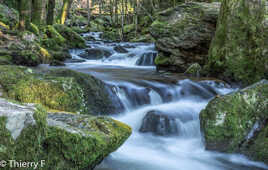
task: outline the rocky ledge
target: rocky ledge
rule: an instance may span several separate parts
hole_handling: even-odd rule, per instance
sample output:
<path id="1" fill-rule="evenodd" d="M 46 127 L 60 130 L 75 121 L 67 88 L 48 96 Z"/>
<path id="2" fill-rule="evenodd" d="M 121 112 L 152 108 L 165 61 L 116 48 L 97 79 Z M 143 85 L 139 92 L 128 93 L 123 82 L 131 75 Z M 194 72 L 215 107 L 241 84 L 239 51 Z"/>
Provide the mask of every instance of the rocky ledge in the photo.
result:
<path id="1" fill-rule="evenodd" d="M 131 135 L 131 128 L 128 126 L 122 123 L 107 117 L 98 117 L 86 115 L 81 115 L 65 113 L 48 113 L 43 107 L 31 104 L 25 105 L 16 104 L 0 97 L 0 160 L 11 160 L 36 161 L 45 160 L 45 165 L 44 169 L 64 169 L 64 167 L 68 167 L 71 169 L 92 169 L 98 164 L 110 153 L 114 151 L 123 144 L 126 139 Z"/>
<path id="2" fill-rule="evenodd" d="M 203 131 L 207 149 L 233 153 L 242 153 L 248 156 L 252 159 L 268 163 L 268 80 L 263 80 L 255 84 L 246 88 L 224 96 L 219 96 L 212 100 L 204 110 L 200 113 L 201 127 L 202 131 Z"/>

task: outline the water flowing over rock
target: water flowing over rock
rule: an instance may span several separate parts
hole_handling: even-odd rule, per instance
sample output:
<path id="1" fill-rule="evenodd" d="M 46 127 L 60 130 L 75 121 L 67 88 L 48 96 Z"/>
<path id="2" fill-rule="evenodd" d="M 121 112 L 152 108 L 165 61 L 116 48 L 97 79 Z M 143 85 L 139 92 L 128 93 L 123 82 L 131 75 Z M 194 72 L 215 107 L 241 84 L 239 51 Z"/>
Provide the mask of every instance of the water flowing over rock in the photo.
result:
<path id="1" fill-rule="evenodd" d="M 229 152 L 238 152 L 243 153 L 256 160 L 267 162 L 268 158 L 268 140 L 267 136 L 268 128 L 268 80 L 263 80 L 253 85 L 233 93 L 213 99 L 208 105 L 205 110 L 202 111 L 200 116 L 201 122 L 201 127 L 203 131 L 206 142 L 206 148 L 208 149 Z"/>
<path id="2" fill-rule="evenodd" d="M 152 36 L 156 39 L 156 47 L 159 52 L 159 54 L 155 60 L 156 65 L 160 69 L 178 72 L 185 72 L 190 65 L 194 63 L 198 63 L 202 66 L 204 65 L 207 58 L 209 47 L 214 34 L 216 29 L 216 25 L 220 7 L 220 3 L 194 3 L 190 2 L 178 6 L 174 8 L 168 9 L 159 13 L 158 16 L 158 20 L 154 21 L 151 27 L 151 31 Z"/>
<path id="3" fill-rule="evenodd" d="M 141 58 L 140 57 L 136 63 L 136 65 L 143 66 L 151 66 L 155 65 L 154 62 L 155 58 L 157 55 L 157 53 L 151 52 L 143 54 Z"/>
<path id="4" fill-rule="evenodd" d="M 37 107 L 33 105 L 21 105 L 12 103 L 4 99 L 0 98 L 0 135 L 1 139 L 0 144 L 0 159 L 3 160 L 45 160 L 44 169 L 49 169 L 53 163 L 54 169 L 65 169 L 67 164 L 69 168 L 74 168 L 82 169 L 86 168 L 91 170 L 98 164 L 110 153 L 116 150 L 128 138 L 131 133 L 131 128 L 124 124 L 107 117 L 96 117 L 85 115 L 78 115 L 67 113 L 48 113 L 40 106 Z"/>
<path id="5" fill-rule="evenodd" d="M 122 46 L 117 46 L 113 48 L 115 49 L 114 50 L 119 53 L 128 53 L 128 51 Z"/>
<path id="6" fill-rule="evenodd" d="M 91 49 L 86 49 L 85 52 L 79 55 L 80 57 L 91 60 L 101 59 L 109 57 L 113 54 L 112 53 L 104 49 L 100 49 L 94 48 L 95 49 L 91 48 L 93 49 L 89 48 Z"/>
<path id="7" fill-rule="evenodd" d="M 158 111 L 149 111 L 143 119 L 142 126 L 141 126 L 139 131 L 143 133 L 150 132 L 151 132 L 154 134 L 162 136 L 173 135 L 178 135 L 178 127 L 175 118 Z"/>

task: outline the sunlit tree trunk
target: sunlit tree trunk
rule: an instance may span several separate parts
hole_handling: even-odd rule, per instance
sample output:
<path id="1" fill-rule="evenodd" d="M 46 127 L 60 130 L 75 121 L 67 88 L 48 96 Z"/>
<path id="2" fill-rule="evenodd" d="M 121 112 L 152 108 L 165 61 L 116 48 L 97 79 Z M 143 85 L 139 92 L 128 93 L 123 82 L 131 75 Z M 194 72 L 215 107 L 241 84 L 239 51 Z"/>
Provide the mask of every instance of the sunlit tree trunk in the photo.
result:
<path id="1" fill-rule="evenodd" d="M 64 24 L 70 10 L 73 0 L 64 0 L 63 2 L 63 6 L 59 17 L 58 20 L 58 21 L 60 24 Z"/>

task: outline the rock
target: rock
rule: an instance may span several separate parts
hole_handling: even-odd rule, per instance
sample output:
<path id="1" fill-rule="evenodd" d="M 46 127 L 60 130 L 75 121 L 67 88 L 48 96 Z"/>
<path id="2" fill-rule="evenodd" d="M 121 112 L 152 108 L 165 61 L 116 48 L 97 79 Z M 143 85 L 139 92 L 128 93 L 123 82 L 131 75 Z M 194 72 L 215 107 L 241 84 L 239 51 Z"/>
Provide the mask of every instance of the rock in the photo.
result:
<path id="1" fill-rule="evenodd" d="M 175 118 L 158 111 L 149 111 L 143 119 L 143 121 L 139 131 L 143 133 L 150 132 L 151 132 L 156 135 L 164 136 L 171 135 L 177 135 L 178 133 L 178 129 Z"/>
<path id="2" fill-rule="evenodd" d="M 25 103 L 34 103 L 41 104 L 50 109 L 63 111 L 97 115 L 117 113 L 117 108 L 113 103 L 106 89 L 106 85 L 101 81 L 89 75 L 65 69 L 57 69 L 46 72 L 42 70 L 42 73 L 28 72 L 26 67 L 8 66 L 0 66 L 0 83 L 9 98 Z"/>
<path id="3" fill-rule="evenodd" d="M 268 76 L 268 40 L 268 26 L 266 25 L 268 10 L 266 1 L 260 1 L 257 3 L 253 0 L 242 0 L 234 1 L 224 0 L 222 3 L 221 11 L 218 22 L 216 34 L 211 44 L 209 52 L 208 63 L 206 67 L 211 76 L 220 76 L 226 79 L 229 79 L 237 81 L 242 81 L 246 84 L 250 84 L 258 81 Z"/>
<path id="4" fill-rule="evenodd" d="M 68 59 L 64 62 L 67 63 L 81 63 L 86 61 L 87 60 L 79 59 Z"/>
<path id="5" fill-rule="evenodd" d="M 64 25 L 60 24 L 57 24 L 53 25 L 53 26 L 58 33 L 67 40 L 66 43 L 67 43 L 69 48 L 85 48 L 86 46 L 85 41 L 82 36 L 81 36 L 70 28 Z"/>
<path id="6" fill-rule="evenodd" d="M 128 53 L 128 49 L 127 51 L 123 46 L 118 46 L 114 47 L 114 50 L 119 53 Z"/>
<path id="7" fill-rule="evenodd" d="M 198 63 L 202 66 L 204 65 L 207 59 L 208 52 L 210 44 L 216 29 L 216 25 L 220 7 L 220 3 L 196 3 L 193 2 L 182 4 L 174 8 L 170 8 L 164 11 L 160 12 L 157 16 L 157 20 L 153 22 L 150 28 L 150 32 L 153 37 L 156 41 L 156 47 L 160 54 L 156 57 L 155 62 L 159 70 L 165 70 L 177 72 L 181 72 L 182 73 L 186 71 L 188 67 L 194 63 Z"/>
<path id="8" fill-rule="evenodd" d="M 91 49 L 86 49 L 84 53 L 78 55 L 81 57 L 87 59 L 95 60 L 100 59 L 107 58 L 111 56 L 113 54 L 109 51 L 104 49 L 98 48 L 89 48 Z"/>
<path id="9" fill-rule="evenodd" d="M 7 55 L 3 56 L 0 55 L 0 65 L 7 65 L 12 64 L 12 57 Z"/>
<path id="10" fill-rule="evenodd" d="M 191 65 L 184 73 L 184 74 L 196 77 L 200 77 L 200 74 L 202 70 L 202 67 L 197 63 L 195 63 Z"/>
<path id="11" fill-rule="evenodd" d="M 86 115 L 76 115 L 68 113 L 48 113 L 42 106 L 26 105 L 21 105 L 12 103 L 4 99 L 0 98 L 0 134 L 1 138 L 0 145 L 0 160 L 44 160 L 44 169 L 64 169 L 67 164 L 70 169 L 88 169 L 92 170 L 98 164 L 107 156 L 121 146 L 131 133 L 131 128 L 122 123 L 107 117 L 97 117 Z"/>
<path id="12" fill-rule="evenodd" d="M 204 134 L 206 146 L 207 149 L 211 150 L 215 150 L 223 152 L 240 153 L 244 154 L 255 160 L 268 163 L 268 140 L 267 136 L 268 130 L 268 80 L 263 80 L 251 86 L 224 96 L 217 97 L 211 101 L 209 103 L 205 109 L 200 113 L 201 129 Z"/>
<path id="13" fill-rule="evenodd" d="M 154 62 L 154 60 L 157 55 L 157 53 L 153 52 L 149 52 L 144 54 L 143 53 L 142 57 L 137 60 L 136 65 L 145 66 L 151 66 L 155 65 Z"/>
<path id="14" fill-rule="evenodd" d="M 64 62 L 57 60 L 52 60 L 54 61 L 50 62 L 50 66 L 65 66 Z"/>

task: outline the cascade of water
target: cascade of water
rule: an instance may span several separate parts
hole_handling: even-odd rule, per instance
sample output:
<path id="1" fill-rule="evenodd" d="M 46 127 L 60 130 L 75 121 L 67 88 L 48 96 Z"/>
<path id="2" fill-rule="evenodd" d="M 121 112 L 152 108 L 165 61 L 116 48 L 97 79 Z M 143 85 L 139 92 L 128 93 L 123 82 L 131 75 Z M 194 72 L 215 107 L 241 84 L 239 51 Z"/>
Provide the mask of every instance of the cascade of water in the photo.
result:
<path id="1" fill-rule="evenodd" d="M 137 43 L 123 43 L 101 42 L 101 33 L 90 33 L 83 36 L 92 36 L 96 41 L 87 41 L 88 49 L 97 49 L 106 51 L 111 56 L 98 59 L 87 59 L 82 63 L 72 63 L 67 65 L 67 67 L 90 74 L 103 81 L 107 84 L 110 89 L 110 93 L 113 97 L 114 103 L 119 103 L 124 108 L 121 114 L 112 117 L 118 120 L 124 122 L 132 127 L 133 133 L 123 146 L 104 160 L 95 170 L 197 170 L 238 170 L 268 169 L 263 163 L 253 162 L 241 155 L 216 153 L 205 150 L 200 129 L 199 113 L 214 96 L 227 94 L 235 90 L 225 84 L 212 81 L 204 81 L 196 82 L 186 79 L 177 82 L 169 81 L 168 78 L 155 73 L 153 62 L 156 52 L 153 44 Z M 81 59 L 81 54 L 87 50 L 72 50 L 71 53 L 74 59 Z M 257 123 L 256 128 L 252 130 L 252 134 L 257 129 Z M 253 135 L 250 133 L 249 138 Z"/>

